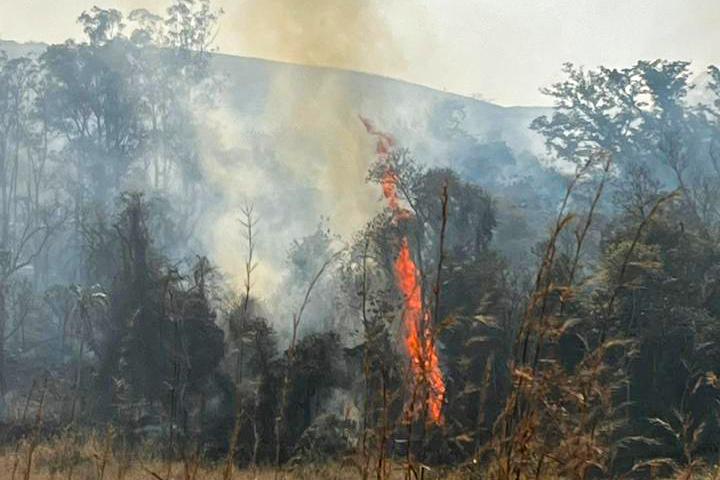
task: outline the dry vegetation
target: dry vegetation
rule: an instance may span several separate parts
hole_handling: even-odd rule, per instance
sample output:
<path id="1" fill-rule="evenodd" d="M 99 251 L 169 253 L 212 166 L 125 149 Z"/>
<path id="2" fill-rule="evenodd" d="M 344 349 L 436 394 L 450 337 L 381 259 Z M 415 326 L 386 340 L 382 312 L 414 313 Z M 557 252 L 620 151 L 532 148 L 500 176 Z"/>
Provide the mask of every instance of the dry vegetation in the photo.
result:
<path id="1" fill-rule="evenodd" d="M 515 158 L 488 161 L 482 152 L 497 151 L 463 129 L 464 111 L 459 107 L 440 112 L 438 131 L 464 173 L 418 161 L 393 136 L 361 118 L 377 147 L 367 178 L 388 205 L 347 239 L 338 239 L 325 224 L 290 245 L 277 293 L 261 294 L 254 289 L 261 241 L 271 242 L 277 224 L 266 227 L 251 204 L 237 214 L 244 241 L 231 254 L 244 259 L 242 286 L 226 280 L 194 240 L 206 215 L 194 196 L 209 188 L 201 174 L 200 138 L 210 136 L 195 119 L 192 108 L 211 108 L 216 83 L 208 52 L 218 16 L 207 0 L 175 0 L 162 18 L 140 11 L 125 18 L 119 11 L 94 9 L 79 17 L 88 41 L 51 46 L 40 58 L 0 59 L 0 470 L 3 479 L 323 479 L 490 479 L 494 480 L 714 478 L 720 427 L 720 189 L 720 70 L 710 67 L 708 91 L 717 100 L 705 106 L 687 105 L 690 73 L 686 62 L 640 62 L 623 70 L 565 68 L 567 79 L 546 90 L 557 101 L 553 116 L 536 118 L 531 127 L 544 137 L 553 159 L 575 166 L 574 172 L 545 169 L 541 178 L 509 178 L 493 192 L 481 182 Z M 126 180 L 139 191 L 120 191 L 116 186 Z M 515 218 L 514 233 L 497 236 Z M 121 32 L 126 22 L 137 29 L 129 36 Z"/>
<path id="2" fill-rule="evenodd" d="M 252 469 L 235 469 L 228 478 L 225 465 L 208 463 L 197 457 L 190 458 L 186 461 L 174 461 L 170 463 L 154 457 L 152 452 L 157 451 L 159 446 L 149 444 L 141 449 L 145 454 L 139 457 L 131 456 L 122 451 L 108 450 L 103 437 L 93 437 L 80 446 L 73 441 L 62 439 L 49 444 L 38 445 L 33 452 L 31 469 L 27 468 L 29 445 L 24 445 L 16 452 L 7 449 L 0 454 L 0 479 L 5 480 L 73 480 L 161 480 L 218 480 L 230 478 L 236 480 L 307 480 L 320 479 L 343 480 L 358 479 L 359 471 L 353 465 L 330 462 L 315 466 L 311 465 L 288 467 L 278 469 L 267 467 Z M 460 472 L 427 468 L 423 470 L 423 478 L 429 480 L 436 479 L 461 480 L 475 477 Z M 406 478 L 407 471 L 401 463 L 388 467 L 387 480 L 398 480 Z"/>

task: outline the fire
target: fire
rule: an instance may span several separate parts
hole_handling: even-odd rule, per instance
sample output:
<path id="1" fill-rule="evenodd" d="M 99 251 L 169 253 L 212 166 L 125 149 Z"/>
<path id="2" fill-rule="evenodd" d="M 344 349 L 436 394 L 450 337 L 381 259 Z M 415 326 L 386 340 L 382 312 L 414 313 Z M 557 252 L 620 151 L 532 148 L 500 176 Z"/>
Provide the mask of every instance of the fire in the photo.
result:
<path id="1" fill-rule="evenodd" d="M 445 396 L 445 385 L 430 325 L 430 316 L 423 306 L 421 286 L 419 280 L 420 273 L 413 257 L 407 237 L 402 237 L 400 249 L 394 265 L 397 285 L 403 296 L 404 308 L 402 317 L 405 333 L 405 344 L 409 357 L 416 385 L 428 385 L 427 405 L 430 418 L 437 424 L 443 423 L 442 408 Z M 396 172 L 388 165 L 381 180 L 383 194 L 392 210 L 395 222 L 412 217 L 410 211 L 400 206 L 397 185 L 398 180 Z M 393 137 L 376 130 L 369 121 L 361 117 L 368 132 L 378 138 L 376 153 L 380 160 L 386 161 L 394 144 Z"/>
<path id="2" fill-rule="evenodd" d="M 376 149 L 377 156 L 382 160 L 387 160 L 390 151 L 394 145 L 394 139 L 389 135 L 379 131 L 374 127 L 370 121 L 360 116 L 360 119 L 366 128 L 367 131 L 378 138 Z"/>
<path id="3" fill-rule="evenodd" d="M 396 191 L 397 190 L 396 183 L 396 177 L 394 173 L 391 169 L 387 169 L 384 174 L 381 184 L 382 185 L 383 193 L 385 197 L 388 201 L 390 206 L 393 211 L 397 211 L 400 207 L 399 208 L 398 197 Z"/>

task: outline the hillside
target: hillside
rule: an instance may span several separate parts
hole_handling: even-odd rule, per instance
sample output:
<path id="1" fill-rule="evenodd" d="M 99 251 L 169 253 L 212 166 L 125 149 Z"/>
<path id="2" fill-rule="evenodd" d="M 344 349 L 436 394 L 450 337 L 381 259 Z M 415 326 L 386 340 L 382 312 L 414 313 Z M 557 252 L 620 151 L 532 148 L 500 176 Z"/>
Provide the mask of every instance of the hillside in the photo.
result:
<path id="1" fill-rule="evenodd" d="M 217 100 L 211 108 L 196 112 L 203 148 L 203 187 L 210 200 L 203 207 L 209 217 L 208 228 L 201 230 L 199 241 L 232 276 L 243 269 L 233 247 L 237 244 L 236 214 L 242 203 L 255 202 L 267 228 L 276 233 L 261 246 L 261 254 L 270 259 L 265 277 L 274 277 L 283 269 L 284 253 L 292 240 L 308 234 L 324 217 L 333 231 L 347 239 L 382 207 L 377 186 L 365 183 L 368 168 L 373 159 L 374 139 L 368 135 L 358 117 L 369 118 L 378 128 L 394 136 L 399 146 L 407 148 L 421 165 L 453 168 L 488 189 L 501 204 L 496 243 L 506 256 L 518 259 L 526 255 L 536 236 L 544 231 L 547 211 L 562 188 L 555 173 L 536 160 L 543 154 L 542 140 L 527 127 L 533 119 L 550 111 L 544 107 L 502 107 L 491 103 L 398 80 L 357 72 L 298 65 L 215 53 L 212 58 L 213 69 L 220 79 Z M 41 54 L 44 45 L 0 41 L 0 48 L 10 56 Z M 528 216 L 524 210 L 534 204 L 534 215 Z"/>
<path id="2" fill-rule="evenodd" d="M 506 142 L 516 152 L 528 150 L 534 153 L 542 153 L 542 146 L 539 138 L 528 130 L 529 121 L 548 112 L 547 107 L 504 107 L 488 102 L 403 81 L 365 73 L 329 68 L 297 65 L 260 59 L 221 54 L 214 54 L 213 59 L 215 70 L 226 78 L 225 100 L 229 102 L 228 108 L 243 115 L 259 115 L 268 101 L 272 80 L 283 75 L 307 96 L 321 84 L 340 83 L 346 86 L 348 94 L 345 98 L 351 106 L 368 114 L 375 108 L 383 115 L 384 106 L 392 104 L 395 110 L 399 110 L 396 121 L 402 123 L 399 117 L 404 117 L 405 129 L 420 122 L 419 117 L 435 114 L 440 115 L 444 109 L 460 107 L 465 110 L 465 127 L 470 133 L 487 140 Z M 38 42 L 22 43 L 0 39 L 0 51 L 4 51 L 10 58 L 29 55 L 39 55 L 47 45 Z"/>

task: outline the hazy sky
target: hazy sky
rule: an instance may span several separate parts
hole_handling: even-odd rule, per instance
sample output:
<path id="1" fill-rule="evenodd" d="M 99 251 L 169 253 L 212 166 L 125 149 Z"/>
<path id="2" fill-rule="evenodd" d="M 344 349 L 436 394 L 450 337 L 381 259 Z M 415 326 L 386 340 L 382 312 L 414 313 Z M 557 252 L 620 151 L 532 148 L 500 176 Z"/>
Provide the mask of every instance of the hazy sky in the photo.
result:
<path id="1" fill-rule="evenodd" d="M 475 94 L 504 105 L 536 105 L 549 103 L 537 90 L 559 78 L 559 69 L 565 60 L 592 67 L 601 64 L 612 66 L 628 65 L 639 59 L 667 58 L 692 60 L 697 70 L 710 63 L 720 63 L 720 0 L 706 0 L 215 0 L 214 4 L 225 9 L 217 39 L 217 46 L 221 52 L 296 62 L 336 66 L 381 74 L 464 94 Z M 155 11 L 165 9 L 168 0 L 0 0 L 0 38 L 27 41 L 59 42 L 70 36 L 78 37 L 82 34 L 75 20 L 81 11 L 96 5 L 127 10 L 142 6 Z"/>

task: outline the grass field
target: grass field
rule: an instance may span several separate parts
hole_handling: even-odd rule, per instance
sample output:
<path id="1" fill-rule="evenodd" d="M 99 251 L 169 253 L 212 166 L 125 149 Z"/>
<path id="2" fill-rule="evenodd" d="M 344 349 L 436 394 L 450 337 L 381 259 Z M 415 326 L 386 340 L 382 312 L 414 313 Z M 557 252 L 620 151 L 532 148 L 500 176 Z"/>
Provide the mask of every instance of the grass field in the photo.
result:
<path id="1" fill-rule="evenodd" d="M 196 462 L 177 462 L 170 465 L 166 462 L 155 460 L 123 459 L 97 452 L 77 452 L 68 458 L 68 453 L 54 447 L 38 446 L 33 453 L 30 469 L 28 473 L 28 449 L 6 450 L 0 456 L 0 480 L 153 480 L 221 480 L 225 478 L 225 468 L 223 464 L 200 464 Z M 326 465 L 294 467 L 285 468 L 279 471 L 269 468 L 234 470 L 231 479 L 236 480 L 303 480 L 326 479 L 340 480 L 361 479 L 360 471 L 349 462 L 348 464 L 330 463 Z M 423 469 L 422 476 L 425 480 L 439 479 L 458 480 L 473 478 L 472 476 L 458 472 L 439 471 L 431 469 Z M 400 480 L 406 478 L 406 471 L 403 465 L 398 464 L 391 467 L 385 480 Z M 377 478 L 374 473 L 368 478 Z"/>

